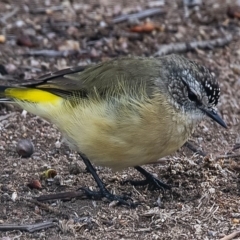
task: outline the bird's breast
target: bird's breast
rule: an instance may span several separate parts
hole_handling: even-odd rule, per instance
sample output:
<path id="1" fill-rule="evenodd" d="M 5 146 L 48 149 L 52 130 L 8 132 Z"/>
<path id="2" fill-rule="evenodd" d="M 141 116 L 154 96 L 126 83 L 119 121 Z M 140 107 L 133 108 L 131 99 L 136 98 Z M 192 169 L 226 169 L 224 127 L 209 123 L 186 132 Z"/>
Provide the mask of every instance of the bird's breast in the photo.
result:
<path id="1" fill-rule="evenodd" d="M 148 163 L 154 162 L 160 158 L 172 153 L 182 146 L 190 135 L 191 131 L 190 127 L 181 114 L 176 112 L 168 103 L 162 100 L 154 102 L 154 98 L 148 102 L 127 103 L 125 100 L 121 104 L 111 103 L 104 101 L 100 101 L 83 104 L 79 104 L 73 107 L 69 104 L 64 105 L 61 110 L 52 113 L 51 119 L 55 119 L 55 123 L 62 131 L 65 137 L 70 144 L 75 149 L 85 154 L 93 162 L 98 165 L 109 167 L 115 170 L 119 170 L 127 167 L 131 167 Z"/>

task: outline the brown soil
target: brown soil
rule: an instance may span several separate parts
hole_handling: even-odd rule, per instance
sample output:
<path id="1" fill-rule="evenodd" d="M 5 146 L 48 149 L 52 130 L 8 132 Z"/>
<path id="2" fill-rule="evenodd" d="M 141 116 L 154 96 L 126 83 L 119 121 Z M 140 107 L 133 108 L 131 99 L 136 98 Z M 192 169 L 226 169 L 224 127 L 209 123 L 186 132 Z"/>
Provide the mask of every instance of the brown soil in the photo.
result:
<path id="1" fill-rule="evenodd" d="M 222 92 L 218 109 L 228 126 L 227 131 L 209 120 L 202 122 L 197 129 L 191 139 L 194 145 L 208 154 L 205 158 L 193 153 L 185 147 L 166 159 L 166 163 L 145 166 L 149 171 L 153 172 L 166 182 L 173 186 L 172 192 L 150 191 L 144 187 L 135 187 L 121 184 L 123 180 L 140 178 L 139 174 L 132 169 L 114 173 L 109 169 L 97 167 L 98 172 L 110 190 L 118 194 L 127 193 L 136 201 L 143 203 L 135 209 L 122 206 L 113 206 L 106 201 L 97 201 L 85 199 L 73 199 L 69 201 L 51 201 L 41 205 L 31 201 L 32 197 L 66 191 L 73 191 L 82 186 L 95 188 L 96 184 L 75 152 L 70 151 L 64 143 L 59 147 L 60 133 L 46 121 L 8 105 L 1 105 L 0 114 L 0 158 L 1 162 L 0 179 L 0 224 L 26 224 L 54 220 L 57 226 L 32 233 L 16 230 L 0 232 L 1 239 L 215 239 L 219 239 L 238 230 L 240 223 L 239 172 L 239 150 L 235 147 L 239 144 L 240 90 L 240 18 L 231 19 L 227 13 L 228 3 L 231 7 L 231 15 L 240 16 L 240 7 L 234 4 L 240 1 L 214 0 L 204 1 L 199 7 L 189 8 L 189 15 L 186 19 L 183 1 L 153 1 L 149 0 L 119 1 L 103 0 L 99 1 L 55 0 L 41 1 L 23 0 L 19 1 L 3 0 L 0 4 L 0 35 L 7 37 L 0 46 L 0 84 L 9 84 L 38 76 L 45 73 L 67 67 L 103 61 L 111 58 L 128 55 L 141 56 L 153 56 L 157 51 L 159 45 L 171 43 L 201 41 L 224 37 L 233 34 L 233 39 L 229 45 L 183 52 L 182 54 L 207 66 L 217 75 Z M 162 2 L 163 13 L 136 21 L 127 21 L 120 23 L 111 23 L 112 19 L 123 14 L 139 12 Z M 19 139 L 30 139 L 36 148 L 31 158 L 20 158 L 15 150 Z M 70 51 L 68 56 L 37 56 L 35 50 L 58 50 L 69 49 L 78 51 Z M 40 180 L 41 173 L 48 168 L 57 170 L 57 176 L 51 181 Z M 141 25 L 149 21 L 153 31 L 149 32 L 130 32 L 134 24 Z M 27 186 L 32 179 L 39 180 L 43 189 L 31 189 Z M 71 174 L 69 169 L 75 168 L 78 164 L 78 174 Z M 9 75 L 3 75 L 2 65 L 8 70 Z M 236 154 L 230 158 L 221 157 L 227 154 Z M 66 39 L 75 41 L 67 44 Z M 58 10 L 50 8 L 57 5 Z"/>

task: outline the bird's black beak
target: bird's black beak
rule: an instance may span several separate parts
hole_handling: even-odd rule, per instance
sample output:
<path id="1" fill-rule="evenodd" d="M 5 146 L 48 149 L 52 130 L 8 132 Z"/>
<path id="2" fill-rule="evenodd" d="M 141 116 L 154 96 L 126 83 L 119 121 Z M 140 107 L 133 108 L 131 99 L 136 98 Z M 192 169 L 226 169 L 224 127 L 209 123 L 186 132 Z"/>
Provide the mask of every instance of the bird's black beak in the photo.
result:
<path id="1" fill-rule="evenodd" d="M 207 116 L 211 118 L 223 127 L 226 128 L 227 128 L 227 126 L 220 116 L 216 113 L 218 112 L 214 112 L 216 111 L 212 109 L 201 108 L 201 109 Z"/>

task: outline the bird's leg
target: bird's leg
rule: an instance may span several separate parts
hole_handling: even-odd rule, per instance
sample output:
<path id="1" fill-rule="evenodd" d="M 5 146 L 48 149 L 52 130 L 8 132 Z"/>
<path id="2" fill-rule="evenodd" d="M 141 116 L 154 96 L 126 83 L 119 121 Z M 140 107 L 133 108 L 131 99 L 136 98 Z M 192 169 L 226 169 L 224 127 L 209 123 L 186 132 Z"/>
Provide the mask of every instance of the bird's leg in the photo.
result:
<path id="1" fill-rule="evenodd" d="M 135 180 L 129 180 L 125 181 L 128 182 L 133 185 L 138 186 L 143 186 L 149 184 L 150 189 L 160 189 L 164 190 L 167 189 L 171 189 L 171 187 L 158 179 L 158 178 L 155 177 L 150 173 L 141 167 L 140 166 L 136 166 L 135 169 L 141 173 L 141 174 L 145 176 L 145 180 L 133 181 Z"/>
<path id="2" fill-rule="evenodd" d="M 129 200 L 129 199 L 132 200 L 129 196 L 121 196 L 115 195 L 109 192 L 106 188 L 104 184 L 96 172 L 96 169 L 94 168 L 89 160 L 84 154 L 80 153 L 79 153 L 88 170 L 92 175 L 96 182 L 100 190 L 98 191 L 93 191 L 87 188 L 79 188 L 83 190 L 84 190 L 87 197 L 91 198 L 100 199 L 104 197 L 108 199 L 110 201 L 118 201 L 118 204 L 121 205 L 126 205 L 132 207 L 136 207 L 137 204 L 130 202 L 126 201 Z"/>

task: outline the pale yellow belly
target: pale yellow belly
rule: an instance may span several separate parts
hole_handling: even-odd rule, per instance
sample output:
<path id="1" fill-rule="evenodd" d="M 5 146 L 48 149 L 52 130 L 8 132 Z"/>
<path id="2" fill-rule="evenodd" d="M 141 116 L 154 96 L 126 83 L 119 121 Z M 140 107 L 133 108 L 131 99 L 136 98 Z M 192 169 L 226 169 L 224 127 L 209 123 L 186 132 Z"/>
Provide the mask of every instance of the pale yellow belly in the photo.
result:
<path id="1" fill-rule="evenodd" d="M 91 108 L 74 108 L 74 114 L 70 113 L 64 115 L 66 119 L 61 118 L 55 123 L 63 130 L 63 134 L 75 149 L 83 153 L 94 163 L 98 165 L 109 167 L 115 170 L 120 170 L 127 167 L 131 167 L 153 162 L 172 153 L 181 147 L 190 135 L 190 127 L 188 123 L 179 116 L 173 116 L 170 110 L 160 112 L 164 115 L 160 116 L 159 109 L 150 109 L 154 107 L 145 108 L 141 115 L 128 111 L 118 115 L 109 113 L 108 115 L 103 106 L 94 106 Z"/>
<path id="2" fill-rule="evenodd" d="M 87 104 L 80 104 L 73 106 L 59 102 L 59 105 L 34 105 L 27 103 L 21 104 L 22 107 L 35 114 L 46 118 L 57 126 L 74 149 L 85 154 L 92 162 L 98 165 L 109 167 L 115 170 L 119 170 L 127 167 L 131 167 L 153 162 L 172 153 L 181 147 L 185 142 L 189 136 L 194 126 L 191 121 L 186 116 L 176 112 L 169 104 L 160 99 L 155 105 L 151 101 L 142 105 L 133 103 L 129 109 L 129 102 L 120 102 L 121 107 L 117 108 L 115 105 L 111 105 L 107 102 L 102 102 L 94 101 Z"/>

